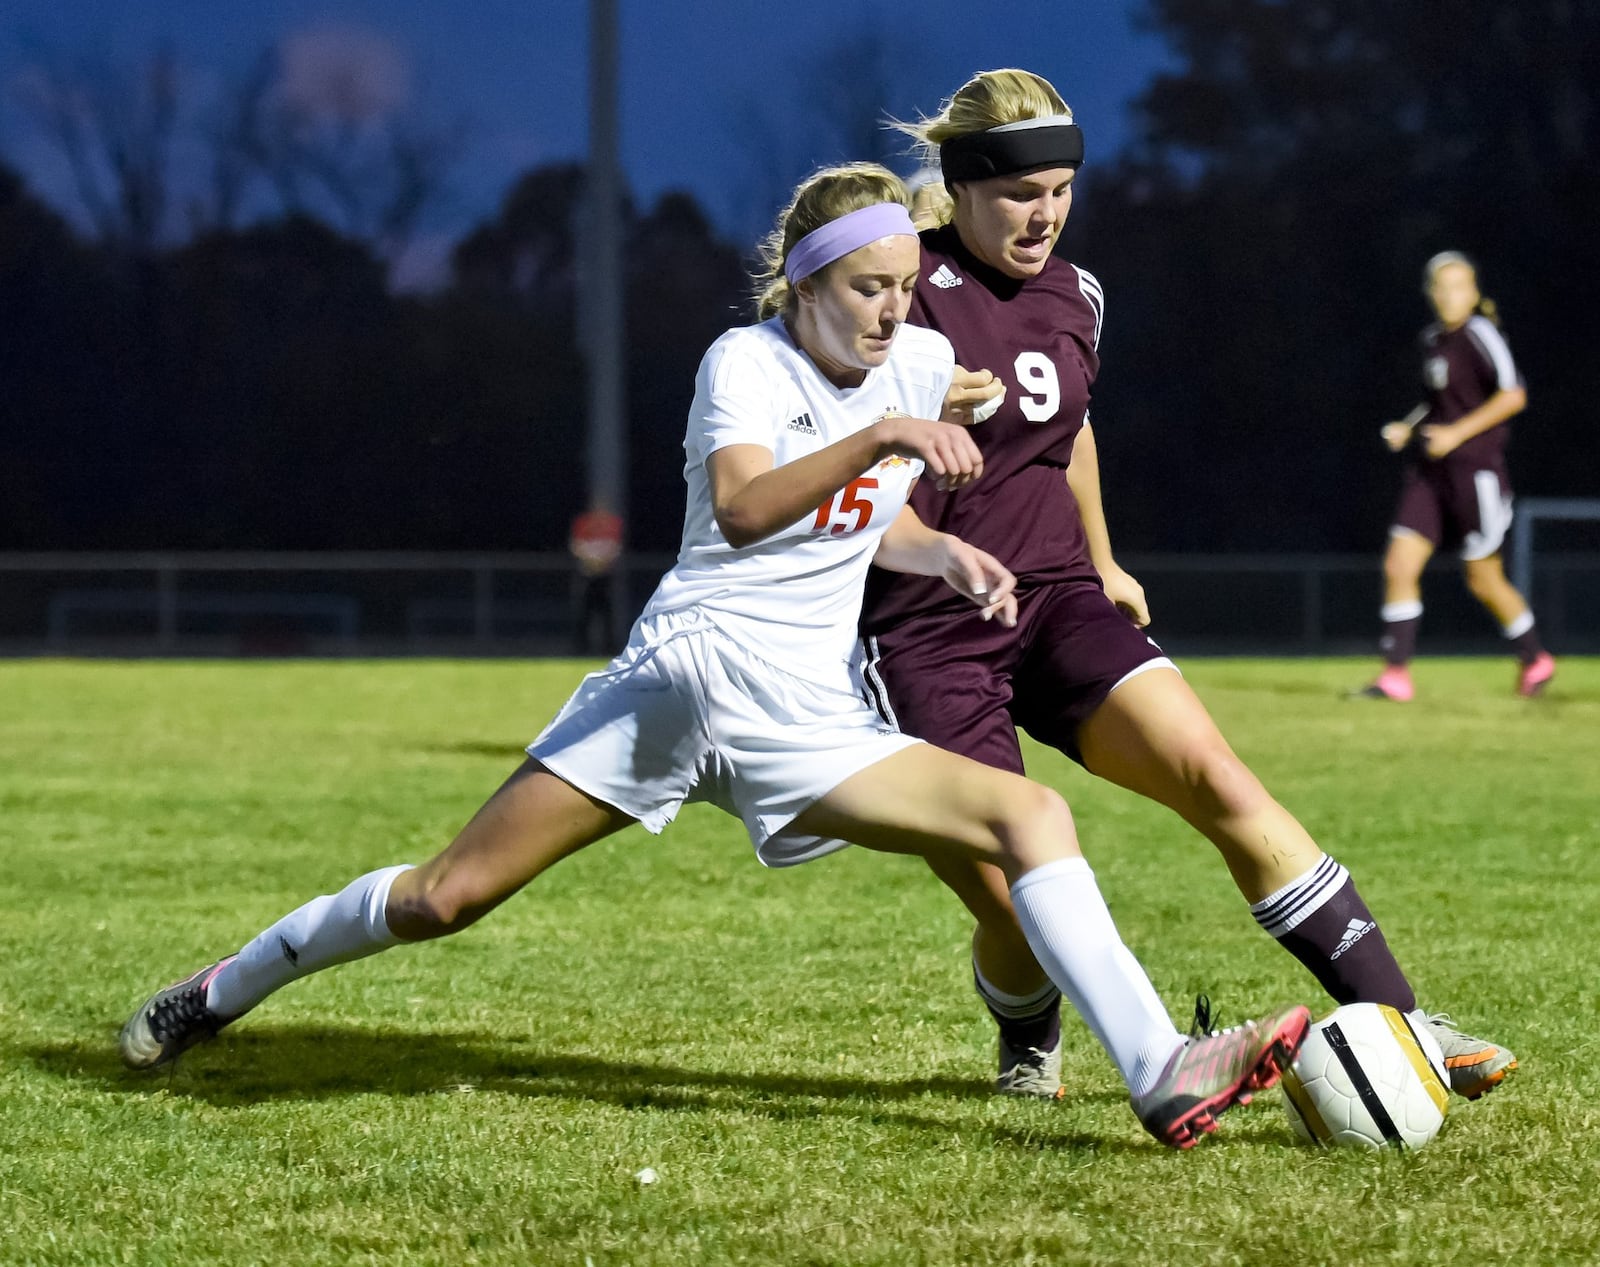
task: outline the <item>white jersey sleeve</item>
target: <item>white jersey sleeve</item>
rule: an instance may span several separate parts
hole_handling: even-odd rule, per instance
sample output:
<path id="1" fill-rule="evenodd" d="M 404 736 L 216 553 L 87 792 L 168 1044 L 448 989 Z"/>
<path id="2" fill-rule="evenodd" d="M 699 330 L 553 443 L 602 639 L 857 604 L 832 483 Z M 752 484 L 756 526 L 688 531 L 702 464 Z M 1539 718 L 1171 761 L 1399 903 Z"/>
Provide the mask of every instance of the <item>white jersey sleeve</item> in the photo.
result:
<path id="1" fill-rule="evenodd" d="M 734 445 L 751 444 L 776 452 L 778 433 L 785 421 L 780 415 L 785 394 L 778 367 L 754 339 L 725 336 L 712 345 L 702 360 L 697 379 L 693 410 L 686 429 L 685 450 L 690 463 L 703 463 L 714 451 Z"/>

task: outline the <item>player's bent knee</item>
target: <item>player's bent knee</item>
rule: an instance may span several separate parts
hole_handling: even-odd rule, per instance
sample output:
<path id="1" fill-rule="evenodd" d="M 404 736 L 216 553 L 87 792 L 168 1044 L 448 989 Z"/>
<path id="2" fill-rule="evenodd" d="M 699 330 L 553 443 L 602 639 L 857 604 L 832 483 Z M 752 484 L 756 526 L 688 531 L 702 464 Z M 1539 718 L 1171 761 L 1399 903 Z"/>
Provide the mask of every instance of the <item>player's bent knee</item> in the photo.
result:
<path id="1" fill-rule="evenodd" d="M 1079 854 L 1072 814 L 1064 798 L 1054 790 L 1020 777 L 1008 792 L 993 827 L 1001 853 L 1013 864 L 1027 869 L 1064 856 Z"/>
<path id="2" fill-rule="evenodd" d="M 1190 759 L 1191 787 L 1196 798 L 1198 811 L 1208 816 L 1220 818 L 1247 815 L 1259 811 L 1270 798 L 1257 777 L 1224 742 L 1220 740 L 1206 745 Z"/>

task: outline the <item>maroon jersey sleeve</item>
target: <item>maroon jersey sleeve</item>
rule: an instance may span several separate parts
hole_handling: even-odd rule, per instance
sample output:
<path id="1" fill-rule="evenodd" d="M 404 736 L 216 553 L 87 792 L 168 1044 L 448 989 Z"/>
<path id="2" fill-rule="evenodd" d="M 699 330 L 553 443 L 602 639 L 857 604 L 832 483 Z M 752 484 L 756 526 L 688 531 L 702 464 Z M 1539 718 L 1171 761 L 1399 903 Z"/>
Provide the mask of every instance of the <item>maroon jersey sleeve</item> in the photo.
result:
<path id="1" fill-rule="evenodd" d="M 909 320 L 947 335 L 963 368 L 989 370 L 1006 385 L 1005 399 L 995 414 L 970 432 L 984 455 L 984 477 L 969 487 L 948 494 L 922 480 L 910 504 L 929 526 L 956 535 L 998 557 L 1027 586 L 1094 577 L 1076 504 L 1064 479 L 1074 443 L 1085 422 L 1098 361 L 1102 305 L 1100 286 L 1089 273 L 1054 257 L 1039 275 L 1019 282 L 987 266 L 965 251 L 953 226 L 924 232 L 922 265 Z M 911 577 L 874 570 L 869 579 L 862 625 L 870 634 L 920 611 L 959 609 L 967 604 L 937 578 Z"/>

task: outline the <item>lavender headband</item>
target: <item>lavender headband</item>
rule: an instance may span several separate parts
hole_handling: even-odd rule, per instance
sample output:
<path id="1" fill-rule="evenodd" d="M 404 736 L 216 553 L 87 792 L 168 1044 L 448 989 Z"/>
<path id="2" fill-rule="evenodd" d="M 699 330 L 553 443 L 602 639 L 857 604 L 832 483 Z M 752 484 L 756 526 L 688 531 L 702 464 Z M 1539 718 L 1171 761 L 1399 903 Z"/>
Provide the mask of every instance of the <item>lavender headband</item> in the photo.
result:
<path id="1" fill-rule="evenodd" d="M 897 202 L 883 202 L 853 211 L 831 221 L 800 239 L 788 253 L 784 268 L 789 283 L 796 283 L 852 251 L 888 236 L 904 235 L 915 236 L 917 231 L 906 208 Z"/>

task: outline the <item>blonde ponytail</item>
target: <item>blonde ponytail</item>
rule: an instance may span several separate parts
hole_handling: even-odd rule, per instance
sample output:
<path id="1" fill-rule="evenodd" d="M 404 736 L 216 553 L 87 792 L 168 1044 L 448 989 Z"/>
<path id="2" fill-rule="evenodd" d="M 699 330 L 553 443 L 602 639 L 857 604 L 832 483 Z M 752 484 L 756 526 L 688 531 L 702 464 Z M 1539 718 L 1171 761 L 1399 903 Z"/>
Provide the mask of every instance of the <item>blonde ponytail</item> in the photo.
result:
<path id="1" fill-rule="evenodd" d="M 1071 116 L 1072 112 L 1055 88 L 1040 76 L 1021 69 L 999 69 L 978 73 L 945 101 L 936 115 L 909 122 L 891 120 L 891 126 L 913 138 L 926 162 L 937 164 L 939 145 L 951 139 L 1031 119 Z"/>

